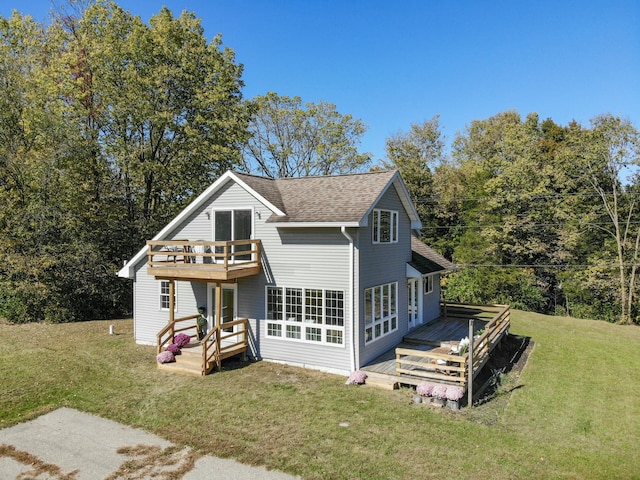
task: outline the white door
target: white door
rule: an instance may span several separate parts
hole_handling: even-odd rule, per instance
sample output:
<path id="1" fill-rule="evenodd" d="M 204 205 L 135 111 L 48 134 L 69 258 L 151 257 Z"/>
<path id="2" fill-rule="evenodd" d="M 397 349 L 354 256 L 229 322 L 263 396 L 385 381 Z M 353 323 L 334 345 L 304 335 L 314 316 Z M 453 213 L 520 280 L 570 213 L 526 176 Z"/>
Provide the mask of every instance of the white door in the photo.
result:
<path id="1" fill-rule="evenodd" d="M 221 300 L 222 298 L 221 320 L 220 322 L 221 326 L 236 319 L 237 303 L 237 284 L 222 284 Z M 216 298 L 215 292 L 216 288 L 216 284 L 208 284 L 208 300 L 209 322 L 211 326 L 216 325 L 216 306 L 215 302 Z M 223 328 L 223 332 L 231 332 L 235 331 L 234 327 L 226 329 Z"/>
<path id="2" fill-rule="evenodd" d="M 224 241 L 249 240 L 252 238 L 252 223 L 253 215 L 251 209 L 240 209 L 236 210 L 213 210 L 213 237 L 215 242 Z M 252 260 L 250 254 L 246 255 L 233 255 L 229 261 L 233 262 Z M 237 245 L 233 247 L 233 253 L 250 250 L 252 246 L 248 245 Z M 219 254 L 223 253 L 223 247 L 215 247 L 215 253 Z"/>
<path id="3" fill-rule="evenodd" d="M 408 303 L 409 329 L 415 328 L 421 321 L 422 316 L 420 310 L 421 310 L 420 291 L 419 279 L 415 278 L 408 278 Z"/>

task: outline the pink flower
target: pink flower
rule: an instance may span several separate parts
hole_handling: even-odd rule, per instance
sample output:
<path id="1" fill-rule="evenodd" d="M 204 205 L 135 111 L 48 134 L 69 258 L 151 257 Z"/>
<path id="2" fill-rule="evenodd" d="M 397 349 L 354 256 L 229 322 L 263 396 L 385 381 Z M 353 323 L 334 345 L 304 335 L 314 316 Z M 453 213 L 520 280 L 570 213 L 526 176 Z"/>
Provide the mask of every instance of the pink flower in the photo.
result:
<path id="1" fill-rule="evenodd" d="M 183 333 L 179 333 L 179 334 L 173 337 L 174 344 L 181 348 L 185 346 L 190 342 L 191 338 L 190 336 Z"/>
<path id="2" fill-rule="evenodd" d="M 177 355 L 181 354 L 181 351 L 179 346 L 175 344 L 172 344 L 166 347 L 166 351 L 168 351 L 174 354 L 174 356 Z"/>
<path id="3" fill-rule="evenodd" d="M 456 386 L 448 386 L 446 392 L 446 397 L 448 400 L 452 400 L 454 401 L 458 400 L 464 396 L 464 390 L 462 387 Z"/>
<path id="4" fill-rule="evenodd" d="M 164 351 L 157 355 L 157 359 L 158 363 L 168 363 L 175 362 L 175 357 L 173 353 L 169 351 Z"/>
<path id="5" fill-rule="evenodd" d="M 427 382 L 422 382 L 416 386 L 416 391 L 419 395 L 426 396 L 430 396 L 432 393 L 433 389 L 435 385 L 431 383 Z"/>
<path id="6" fill-rule="evenodd" d="M 354 371 L 349 377 L 346 383 L 346 384 L 350 384 L 357 385 L 364 384 L 367 378 L 367 376 L 364 372 L 360 371 Z"/>
<path id="7" fill-rule="evenodd" d="M 433 389 L 431 394 L 432 396 L 437 398 L 444 399 L 446 398 L 447 386 L 445 385 L 435 385 Z"/>

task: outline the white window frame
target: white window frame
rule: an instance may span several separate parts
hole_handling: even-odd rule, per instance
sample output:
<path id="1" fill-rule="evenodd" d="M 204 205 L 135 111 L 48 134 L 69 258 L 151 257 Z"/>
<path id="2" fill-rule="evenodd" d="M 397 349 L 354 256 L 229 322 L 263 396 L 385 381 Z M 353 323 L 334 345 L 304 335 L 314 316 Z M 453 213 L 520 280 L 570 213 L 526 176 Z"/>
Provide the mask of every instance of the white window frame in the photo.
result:
<path id="1" fill-rule="evenodd" d="M 423 286 L 424 293 L 425 295 L 429 294 L 433 292 L 434 280 L 434 275 L 428 275 L 423 277 L 423 282 L 424 288 Z"/>
<path id="2" fill-rule="evenodd" d="M 337 289 L 289 287 L 279 286 L 267 286 L 265 292 L 265 299 L 266 337 L 297 342 L 336 347 L 346 347 L 345 329 L 346 317 L 346 310 L 345 291 Z"/>
<path id="3" fill-rule="evenodd" d="M 255 209 L 252 205 L 246 207 L 235 207 L 231 208 L 215 207 L 211 208 L 211 229 L 212 239 L 216 239 L 216 215 L 222 212 L 230 212 L 231 216 L 231 241 L 236 241 L 235 218 L 236 211 L 249 211 L 251 220 L 251 232 L 250 239 L 253 239 L 255 235 Z M 256 259 L 254 254 L 250 260 L 238 260 L 235 255 L 232 258 L 234 263 L 240 263 L 248 261 L 255 261 Z"/>
<path id="4" fill-rule="evenodd" d="M 169 311 L 170 300 L 169 296 L 170 288 L 170 280 L 160 280 L 159 285 L 159 303 L 161 311 Z M 177 284 L 174 284 L 174 312 L 178 312 L 178 293 Z M 167 288 L 166 293 L 163 289 L 163 287 L 166 283 Z M 166 308 L 164 305 L 166 302 Z"/>
<path id="5" fill-rule="evenodd" d="M 398 211 L 385 209 L 374 209 L 372 216 L 372 239 L 374 244 L 390 244 L 398 242 Z M 383 217 L 388 215 L 389 225 L 388 240 L 383 235 L 382 226 L 383 228 Z"/>
<path id="6" fill-rule="evenodd" d="M 364 291 L 364 336 L 365 344 L 369 344 L 398 330 L 398 281 L 367 288 Z"/>

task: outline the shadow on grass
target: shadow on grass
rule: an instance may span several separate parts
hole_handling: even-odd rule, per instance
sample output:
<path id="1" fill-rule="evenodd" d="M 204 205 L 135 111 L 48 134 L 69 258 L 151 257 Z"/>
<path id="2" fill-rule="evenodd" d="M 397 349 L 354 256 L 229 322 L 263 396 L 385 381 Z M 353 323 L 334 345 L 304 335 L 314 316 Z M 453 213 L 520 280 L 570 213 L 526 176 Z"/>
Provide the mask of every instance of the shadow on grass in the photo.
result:
<path id="1" fill-rule="evenodd" d="M 503 393 L 510 393 L 515 390 L 526 386 L 521 384 L 515 384 L 525 366 L 534 344 L 530 337 L 517 336 L 510 334 L 505 337 L 497 348 L 492 352 L 489 360 L 480 373 L 474 380 L 474 405 L 478 406 L 488 402 Z"/>

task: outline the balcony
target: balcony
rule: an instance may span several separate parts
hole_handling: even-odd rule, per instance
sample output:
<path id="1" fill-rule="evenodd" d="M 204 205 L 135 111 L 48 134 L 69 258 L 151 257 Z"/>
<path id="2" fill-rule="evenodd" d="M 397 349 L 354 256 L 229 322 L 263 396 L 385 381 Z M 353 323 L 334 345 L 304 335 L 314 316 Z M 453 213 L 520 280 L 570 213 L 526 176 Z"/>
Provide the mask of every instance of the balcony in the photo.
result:
<path id="1" fill-rule="evenodd" d="M 261 240 L 242 240 L 217 242 L 178 240 L 147 240 L 148 273 L 158 279 L 204 281 L 228 281 L 261 273 Z"/>

